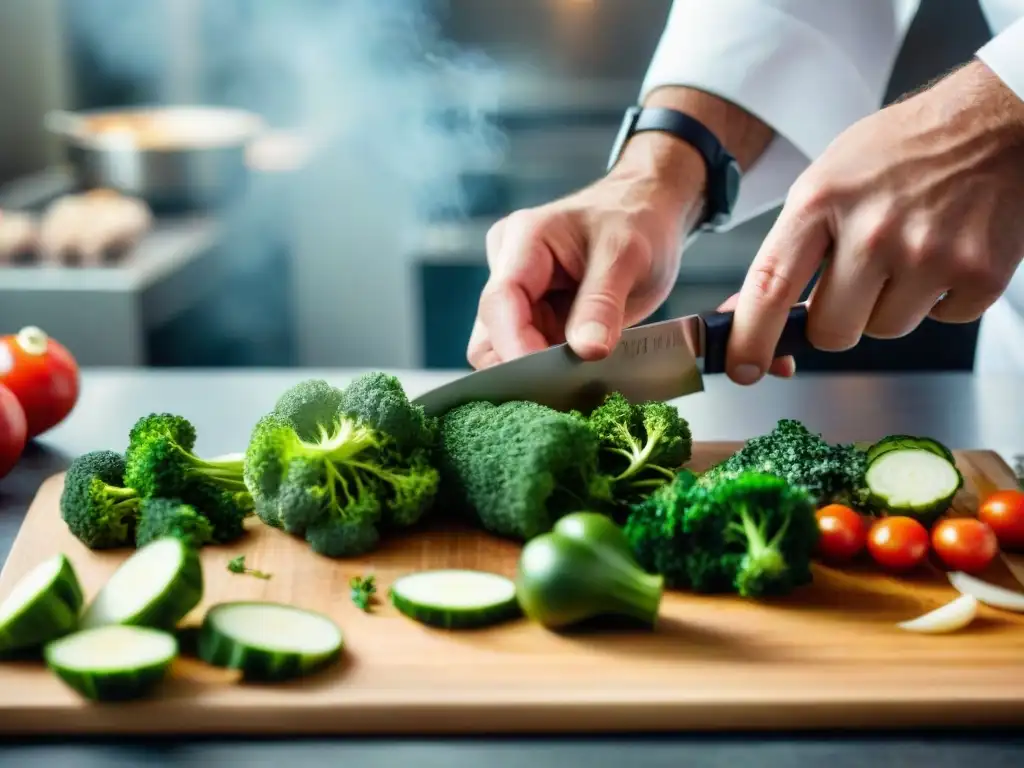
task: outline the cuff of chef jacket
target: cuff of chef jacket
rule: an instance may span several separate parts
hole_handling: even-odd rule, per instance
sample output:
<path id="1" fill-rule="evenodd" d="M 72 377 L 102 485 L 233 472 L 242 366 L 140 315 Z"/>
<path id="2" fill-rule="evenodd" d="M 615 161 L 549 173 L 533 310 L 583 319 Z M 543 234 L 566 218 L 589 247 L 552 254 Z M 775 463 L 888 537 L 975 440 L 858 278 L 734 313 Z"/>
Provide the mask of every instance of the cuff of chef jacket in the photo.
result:
<path id="1" fill-rule="evenodd" d="M 729 228 L 779 205 L 798 176 L 844 129 L 880 108 L 886 81 L 904 32 L 895 25 L 886 33 L 880 29 L 846 43 L 860 50 L 848 51 L 816 27 L 760 0 L 676 0 L 641 89 L 641 102 L 654 89 L 663 86 L 686 86 L 709 92 L 734 103 L 767 123 L 777 134 L 761 157 L 745 174 Z M 860 3 L 849 3 L 854 12 Z"/>
<path id="2" fill-rule="evenodd" d="M 1024 101 L 1024 17 L 1014 23 L 992 39 L 977 52 L 977 57 L 982 61 L 1019 97 Z"/>

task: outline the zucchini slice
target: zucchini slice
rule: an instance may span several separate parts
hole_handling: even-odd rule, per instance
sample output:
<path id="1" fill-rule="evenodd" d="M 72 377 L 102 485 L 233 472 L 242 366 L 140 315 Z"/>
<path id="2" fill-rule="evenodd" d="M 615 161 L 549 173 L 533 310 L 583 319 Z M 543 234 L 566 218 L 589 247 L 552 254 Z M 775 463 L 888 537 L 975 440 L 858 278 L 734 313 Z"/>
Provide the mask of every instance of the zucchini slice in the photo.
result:
<path id="1" fill-rule="evenodd" d="M 96 701 L 125 701 L 141 698 L 149 694 L 166 676 L 172 663 L 179 653 L 175 636 L 163 631 L 146 627 L 111 625 L 77 632 L 49 643 L 44 650 L 45 663 L 62 681 L 85 698 Z"/>
<path id="2" fill-rule="evenodd" d="M 865 482 L 871 494 L 871 505 L 895 515 L 905 515 L 916 518 L 924 524 L 930 525 L 949 509 L 957 493 L 963 485 L 963 478 L 954 462 L 928 449 L 903 447 L 890 450 L 880 455 L 868 466 L 865 476 Z"/>
<path id="3" fill-rule="evenodd" d="M 497 574 L 475 570 L 443 569 L 414 573 L 400 578 L 394 582 L 389 591 L 391 602 L 400 613 L 423 624 L 446 629 L 467 629 L 493 625 L 520 615 L 515 584 L 512 580 Z"/>
<path id="4" fill-rule="evenodd" d="M 39 647 L 75 630 L 84 601 L 82 588 L 73 566 L 65 555 L 58 554 L 39 563 L 23 576 L 14 586 L 11 592 L 0 605 L 0 654 L 8 654 Z"/>
<path id="5" fill-rule="evenodd" d="M 113 624 L 143 626 L 172 630 L 202 599 L 204 587 L 202 568 L 198 552 L 176 537 L 166 537 L 154 541 L 137 550 L 122 563 L 86 609 L 81 619 L 80 628 L 87 629 Z"/>
<path id="6" fill-rule="evenodd" d="M 906 449 L 919 449 L 929 451 L 950 461 L 956 463 L 952 452 L 943 444 L 932 438 L 898 434 L 885 437 L 870 446 L 866 452 L 866 458 L 868 465 L 882 455 L 893 450 Z"/>
<path id="7" fill-rule="evenodd" d="M 343 635 L 339 627 L 328 617 L 319 613 L 279 603 L 252 601 L 239 601 L 214 605 L 206 614 L 197 639 L 197 653 L 200 659 L 213 666 L 241 670 L 245 679 L 267 682 L 279 682 L 315 673 L 332 664 L 340 658 L 343 646 Z"/>

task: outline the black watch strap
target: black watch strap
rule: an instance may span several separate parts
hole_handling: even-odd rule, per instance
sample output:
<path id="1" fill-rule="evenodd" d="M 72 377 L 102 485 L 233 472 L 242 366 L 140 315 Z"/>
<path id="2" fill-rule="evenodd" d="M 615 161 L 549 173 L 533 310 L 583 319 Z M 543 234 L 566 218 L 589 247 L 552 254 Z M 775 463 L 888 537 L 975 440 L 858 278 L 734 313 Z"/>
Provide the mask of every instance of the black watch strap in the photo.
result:
<path id="1" fill-rule="evenodd" d="M 673 109 L 632 107 L 626 114 L 608 162 L 608 171 L 616 163 L 624 145 L 632 135 L 646 131 L 660 131 L 673 136 L 691 145 L 702 157 L 707 173 L 705 210 L 704 215 L 698 226 L 714 228 L 725 223 L 729 220 L 739 187 L 740 173 L 738 163 L 719 141 L 713 132 L 697 119 Z"/>

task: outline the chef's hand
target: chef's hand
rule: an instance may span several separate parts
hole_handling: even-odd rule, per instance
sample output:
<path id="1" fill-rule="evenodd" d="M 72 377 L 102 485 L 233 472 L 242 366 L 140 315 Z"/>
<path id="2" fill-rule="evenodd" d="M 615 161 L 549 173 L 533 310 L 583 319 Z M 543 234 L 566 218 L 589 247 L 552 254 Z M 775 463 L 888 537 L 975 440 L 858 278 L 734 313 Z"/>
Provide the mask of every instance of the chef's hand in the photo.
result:
<path id="1" fill-rule="evenodd" d="M 825 267 L 809 299 L 808 340 L 819 349 L 839 352 L 855 346 L 863 334 L 877 339 L 906 336 L 927 317 L 959 324 L 977 319 L 1002 294 L 1024 254 L 1024 104 L 980 61 L 973 62 L 923 92 L 861 120 L 836 139 L 793 185 L 781 214 L 754 259 L 737 299 L 727 358 L 729 376 L 744 385 L 757 381 L 768 366 L 789 310 L 824 263 Z"/>
<path id="2" fill-rule="evenodd" d="M 614 168 L 601 180 L 566 198 L 532 209 L 518 211 L 492 226 L 486 242 L 490 277 L 482 293 L 467 355 L 474 368 L 483 368 L 567 341 L 578 355 L 589 360 L 604 358 L 614 347 L 623 328 L 638 323 L 654 312 L 670 294 L 678 275 L 684 235 L 700 216 L 706 172 L 699 155 L 686 143 L 660 133 L 642 133 L 631 138 Z M 743 164 L 751 163 L 771 139 L 771 130 L 734 106 L 709 95 L 682 89 L 657 91 L 647 105 L 672 107 L 694 114 L 724 134 Z M 793 365 L 789 358 L 777 361 L 772 372 L 791 376 Z"/>

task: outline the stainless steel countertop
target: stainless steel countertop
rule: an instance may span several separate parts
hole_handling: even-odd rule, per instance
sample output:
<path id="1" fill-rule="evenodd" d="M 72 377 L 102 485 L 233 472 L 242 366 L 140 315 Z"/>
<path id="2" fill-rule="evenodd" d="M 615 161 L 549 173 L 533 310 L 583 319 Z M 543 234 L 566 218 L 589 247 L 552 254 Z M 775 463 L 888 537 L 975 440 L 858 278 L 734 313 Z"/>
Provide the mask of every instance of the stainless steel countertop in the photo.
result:
<path id="1" fill-rule="evenodd" d="M 285 760 L 296 766 L 333 762 L 350 766 L 403 764 L 405 758 L 421 766 L 476 767 L 485 758 L 498 766 L 579 764 L 650 766 L 678 765 L 685 749 L 687 765 L 754 765 L 766 767 L 831 764 L 836 766 L 928 764 L 933 768 L 970 764 L 1019 765 L 1024 740 L 989 735 L 914 735 L 879 737 L 851 734 L 823 738 L 820 734 L 810 738 L 749 735 L 741 739 L 735 736 L 613 739 L 453 741 L 363 740 L 289 740 L 287 744 L 206 742 L 144 745 L 137 742 L 120 744 L 0 745 L 0 765 L 34 766 L 207 765 L 270 766 Z M 766 380 L 753 388 L 739 388 L 722 377 L 710 377 L 705 392 L 678 401 L 698 440 L 741 440 L 769 430 L 780 417 L 798 418 L 833 441 L 869 440 L 894 432 L 928 434 L 956 448 L 991 448 L 1008 458 L 1024 449 L 1024 410 L 1019 401 L 1023 379 L 984 379 L 965 374 L 906 376 L 799 376 L 791 381 Z M 0 558 L 5 559 L 27 507 L 42 480 L 65 467 L 76 454 L 99 448 L 124 450 L 130 425 L 141 415 L 156 410 L 180 412 L 197 424 L 199 452 L 211 455 L 241 450 L 255 421 L 287 386 L 305 377 L 320 376 L 343 386 L 357 371 L 316 371 L 292 369 L 275 371 L 89 371 L 84 375 L 81 400 L 71 417 L 32 448 L 16 471 L 0 482 Z M 411 396 L 450 379 L 456 373 L 399 372 Z"/>

